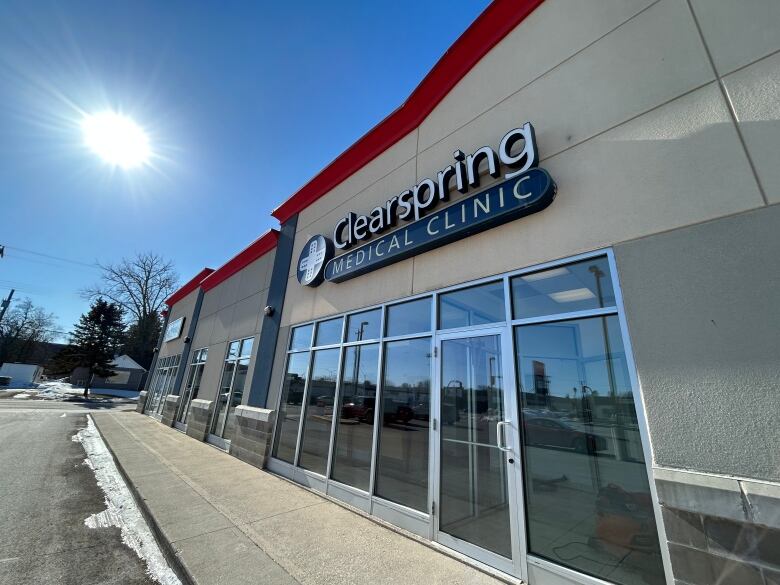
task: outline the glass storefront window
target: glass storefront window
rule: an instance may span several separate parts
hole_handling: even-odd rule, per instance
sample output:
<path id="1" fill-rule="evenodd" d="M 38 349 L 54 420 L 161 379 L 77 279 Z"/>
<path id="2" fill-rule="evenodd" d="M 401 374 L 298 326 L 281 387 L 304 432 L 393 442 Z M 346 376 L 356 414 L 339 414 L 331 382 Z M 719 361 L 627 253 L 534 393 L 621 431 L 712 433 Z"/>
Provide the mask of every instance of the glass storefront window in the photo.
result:
<path id="1" fill-rule="evenodd" d="M 189 407 L 192 400 L 197 399 L 204 368 L 207 360 L 208 352 L 207 347 L 194 351 L 188 377 L 180 403 L 177 419 L 179 423 L 186 424 L 189 412 Z"/>
<path id="2" fill-rule="evenodd" d="M 431 315 L 432 303 L 430 297 L 428 297 L 390 306 L 387 309 L 387 313 L 386 336 L 396 336 L 428 332 L 431 330 Z"/>
<path id="3" fill-rule="evenodd" d="M 347 321 L 347 342 L 360 341 L 380 338 L 381 329 L 380 327 L 381 317 L 381 309 L 376 309 L 350 315 Z"/>
<path id="4" fill-rule="evenodd" d="M 340 343 L 342 337 L 343 317 L 338 317 L 340 318 L 323 321 L 317 324 L 317 331 L 316 335 L 315 346 L 320 346 Z"/>
<path id="5" fill-rule="evenodd" d="M 514 277 L 511 281 L 513 315 L 515 319 L 521 319 L 584 310 L 615 306 L 615 297 L 607 257 L 599 257 L 583 261 Z"/>
<path id="6" fill-rule="evenodd" d="M 230 394 L 231 384 L 235 368 L 235 361 L 226 361 L 223 369 L 221 381 L 215 407 L 215 411 L 212 418 L 210 433 L 216 435 L 221 435 L 226 415 L 226 408 Z"/>
<path id="7" fill-rule="evenodd" d="M 559 564 L 623 585 L 665 584 L 653 508 L 624 348 L 617 315 L 608 316 L 515 327 L 515 337 L 521 404 L 527 528 L 529 552 Z"/>
<path id="8" fill-rule="evenodd" d="M 254 338 L 246 338 L 241 343 L 241 347 L 239 353 L 239 357 L 250 357 L 252 350 L 253 346 Z"/>
<path id="9" fill-rule="evenodd" d="M 458 290 L 439 295 L 439 329 L 446 329 L 471 326 L 505 321 L 506 317 L 505 312 L 504 289 L 503 280 Z"/>
<path id="10" fill-rule="evenodd" d="M 291 354 L 288 359 L 288 364 L 282 388 L 280 407 L 277 416 L 277 427 L 275 441 L 272 452 L 274 457 L 292 464 L 294 460 L 306 380 L 309 358 L 309 351 Z"/>
<path id="11" fill-rule="evenodd" d="M 326 475 L 328 454 L 333 416 L 339 356 L 340 348 L 314 351 L 309 385 L 307 393 L 307 400 L 298 466 L 323 475 Z"/>
<path id="12" fill-rule="evenodd" d="M 150 412 L 160 413 L 166 397 L 173 387 L 178 371 L 178 367 L 181 355 L 177 354 L 178 355 L 168 356 L 159 359 L 155 376 L 150 387 L 150 393 L 147 399 L 147 406 L 146 410 Z"/>
<path id="13" fill-rule="evenodd" d="M 379 438 L 376 467 L 375 494 L 387 500 L 424 512 L 428 512 L 428 467 L 430 412 L 431 338 L 392 341 L 385 344 Z"/>
<path id="14" fill-rule="evenodd" d="M 229 343 L 224 365 L 220 387 L 210 428 L 210 433 L 229 441 L 235 433 L 235 408 L 241 404 L 245 381 L 248 370 L 254 338 L 246 338 L 242 340 L 234 340 Z"/>
<path id="15" fill-rule="evenodd" d="M 290 342 L 290 350 L 297 350 L 308 349 L 311 345 L 312 340 L 313 324 L 297 327 L 293 329 Z"/>
<path id="16" fill-rule="evenodd" d="M 226 424 L 223 434 L 223 438 L 231 441 L 234 437 L 236 430 L 235 410 L 237 406 L 241 405 L 246 379 L 249 367 L 249 358 L 242 358 L 237 363 L 232 385 L 232 392 L 229 401 Z M 251 353 L 251 342 L 248 349 Z"/>
<path id="17" fill-rule="evenodd" d="M 335 480 L 365 491 L 369 490 L 376 394 L 378 374 L 379 344 L 361 345 L 345 347 L 340 390 L 338 417 L 336 429 L 331 477 Z"/>
<path id="18" fill-rule="evenodd" d="M 438 542 L 505 571 L 517 566 L 514 554 L 525 531 L 529 555 L 620 585 L 660 585 L 664 579 L 653 507 L 616 302 L 608 252 L 599 256 L 422 297 L 401 301 L 293 329 L 286 376 L 282 386 L 272 457 L 327 477 L 309 483 L 328 492 L 329 480 L 364 491 L 350 493 L 349 500 L 363 499 L 379 517 L 396 517 L 399 505 L 429 514 L 429 480 L 436 486 L 437 518 L 415 516 L 419 535 L 435 522 Z M 437 378 L 436 413 L 431 413 L 432 357 L 438 351 Z M 510 518 L 522 518 L 525 522 L 513 531 Z M 431 416 L 439 421 L 440 429 L 432 430 Z M 286 475 L 294 471 L 282 465 L 276 468 Z M 506 301 L 512 301 L 512 315 L 507 314 Z M 438 466 L 429 470 L 429 456 Z"/>

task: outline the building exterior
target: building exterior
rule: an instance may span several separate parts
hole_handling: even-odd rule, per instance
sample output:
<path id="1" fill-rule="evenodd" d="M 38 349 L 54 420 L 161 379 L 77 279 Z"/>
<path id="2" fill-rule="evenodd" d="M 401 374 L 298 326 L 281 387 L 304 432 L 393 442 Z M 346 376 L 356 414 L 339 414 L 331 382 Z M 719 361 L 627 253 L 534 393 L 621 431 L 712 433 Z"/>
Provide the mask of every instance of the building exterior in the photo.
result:
<path id="1" fill-rule="evenodd" d="M 0 366 L 0 377 L 6 378 L 9 382 L 4 385 L 13 388 L 26 388 L 35 387 L 40 381 L 43 374 L 43 367 L 35 364 L 27 364 L 6 362 Z"/>
<path id="2" fill-rule="evenodd" d="M 216 271 L 204 270 L 169 299 L 166 330 L 141 409 L 195 437 L 463 555 L 468 561 L 533 585 L 780 583 L 780 375 L 780 236 L 780 178 L 775 160 L 780 141 L 780 5 L 770 1 L 641 0 L 598 2 L 498 0 L 462 35 L 403 105 L 272 212 L 281 229 L 267 233 Z"/>
<path id="3" fill-rule="evenodd" d="M 89 386 L 93 392 L 98 390 L 129 391 L 131 397 L 137 396 L 146 379 L 146 370 L 128 355 L 124 354 L 116 357 L 111 366 L 114 375 L 106 378 L 94 375 Z M 71 382 L 78 386 L 83 386 L 89 373 L 89 368 L 79 367 L 74 369 L 70 376 Z"/>

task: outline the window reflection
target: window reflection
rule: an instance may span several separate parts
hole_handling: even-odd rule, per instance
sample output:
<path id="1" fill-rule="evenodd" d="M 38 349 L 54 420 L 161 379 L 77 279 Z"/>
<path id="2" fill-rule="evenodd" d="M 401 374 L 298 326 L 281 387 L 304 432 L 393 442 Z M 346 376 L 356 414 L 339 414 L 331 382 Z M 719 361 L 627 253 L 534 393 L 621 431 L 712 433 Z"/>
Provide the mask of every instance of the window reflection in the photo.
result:
<path id="1" fill-rule="evenodd" d="M 187 381 L 180 403 L 177 419 L 181 424 L 186 424 L 189 412 L 189 408 L 191 401 L 197 398 L 208 353 L 208 348 L 202 348 L 194 352 Z"/>
<path id="2" fill-rule="evenodd" d="M 441 344 L 441 370 L 442 374 L 441 403 L 440 530 L 506 557 L 511 557 L 511 534 L 505 456 L 498 446 L 498 422 L 504 420 L 504 395 L 500 341 L 497 335 L 445 340 Z"/>
<path id="3" fill-rule="evenodd" d="M 334 408 L 334 403 L 338 366 L 339 348 L 315 351 L 312 366 L 311 377 L 307 393 L 307 401 L 299 460 L 299 466 L 314 472 L 325 475 L 327 467 L 327 462 Z"/>
<path id="4" fill-rule="evenodd" d="M 369 489 L 371 457 L 372 452 L 375 405 L 378 371 L 379 344 L 348 346 L 345 351 L 339 402 L 339 418 L 336 431 L 333 462 L 331 475 L 333 479 L 365 491 Z"/>
<path id="5" fill-rule="evenodd" d="M 247 375 L 249 366 L 249 358 L 242 358 L 237 362 L 235 375 L 233 380 L 232 391 L 229 401 L 226 424 L 223 437 L 228 440 L 232 440 L 235 435 L 237 422 L 235 415 L 235 410 L 237 406 L 241 405 Z M 251 342 L 248 347 L 251 353 Z"/>
<path id="6" fill-rule="evenodd" d="M 321 322 L 317 324 L 317 330 L 315 344 L 317 346 L 336 344 L 341 342 L 343 323 L 343 317 L 337 318 Z"/>
<path id="7" fill-rule="evenodd" d="M 431 307 L 432 303 L 430 297 L 427 297 L 391 306 L 387 308 L 387 317 L 386 336 L 395 336 L 426 332 L 431 331 Z"/>
<path id="8" fill-rule="evenodd" d="M 309 352 L 290 354 L 283 385 L 280 407 L 277 417 L 277 428 L 275 442 L 273 450 L 273 456 L 289 463 L 294 463 L 297 439 L 309 358 Z"/>
<path id="9" fill-rule="evenodd" d="M 430 338 L 389 342 L 385 344 L 381 421 L 376 469 L 375 492 L 377 496 L 426 513 L 428 508 L 428 455 L 429 445 L 431 342 Z"/>
<path id="10" fill-rule="evenodd" d="M 439 329 L 445 329 L 470 326 L 505 321 L 504 283 L 499 281 L 442 294 L 439 298 Z"/>
<path id="11" fill-rule="evenodd" d="M 521 402 L 529 551 L 557 563 L 624 585 L 664 584 L 657 532 L 626 360 L 617 315 L 519 327 L 515 330 Z"/>
<path id="12" fill-rule="evenodd" d="M 290 350 L 308 349 L 311 345 L 313 328 L 312 324 L 294 328 L 292 332 L 290 344 Z"/>
<path id="13" fill-rule="evenodd" d="M 615 297 L 610 275 L 609 265 L 606 257 L 600 257 L 515 277 L 511 281 L 512 299 L 514 318 L 519 319 L 606 307 L 615 306 Z"/>
<path id="14" fill-rule="evenodd" d="M 351 342 L 380 338 L 381 309 L 376 309 L 367 311 L 348 316 L 346 341 Z"/>

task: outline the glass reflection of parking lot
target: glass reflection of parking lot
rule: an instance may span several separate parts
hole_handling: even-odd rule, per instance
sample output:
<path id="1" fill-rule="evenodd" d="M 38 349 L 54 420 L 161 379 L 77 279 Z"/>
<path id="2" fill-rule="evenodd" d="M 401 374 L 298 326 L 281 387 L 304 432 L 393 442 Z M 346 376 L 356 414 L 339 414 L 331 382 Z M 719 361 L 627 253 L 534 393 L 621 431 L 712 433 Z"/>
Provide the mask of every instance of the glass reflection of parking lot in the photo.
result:
<path id="1" fill-rule="evenodd" d="M 632 392 L 617 315 L 517 327 L 515 331 L 522 412 L 528 537 L 530 553 L 616 583 L 631 585 L 664 583 L 656 526 L 636 418 Z"/>

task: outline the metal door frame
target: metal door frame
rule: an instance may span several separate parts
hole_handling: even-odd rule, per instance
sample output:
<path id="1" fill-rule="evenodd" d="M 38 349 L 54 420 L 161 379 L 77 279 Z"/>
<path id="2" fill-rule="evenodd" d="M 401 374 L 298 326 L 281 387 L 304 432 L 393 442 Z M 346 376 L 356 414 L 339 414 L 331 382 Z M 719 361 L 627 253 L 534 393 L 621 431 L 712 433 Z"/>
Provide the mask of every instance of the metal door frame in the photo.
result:
<path id="1" fill-rule="evenodd" d="M 507 323 L 476 326 L 436 332 L 434 336 L 434 352 L 431 400 L 431 410 L 434 422 L 431 427 L 429 478 L 429 500 L 432 504 L 431 527 L 433 540 L 458 552 L 510 575 L 527 580 L 524 500 L 522 478 L 522 454 L 520 448 L 519 407 L 515 381 L 514 357 L 511 328 Z M 512 558 L 508 559 L 471 543 L 459 539 L 440 530 L 441 470 L 441 441 L 442 341 L 498 335 L 502 362 L 504 418 L 509 423 L 503 426 L 504 445 L 509 449 L 506 456 L 507 495 L 509 499 L 510 529 Z M 515 462 L 509 463 L 510 457 Z"/>

